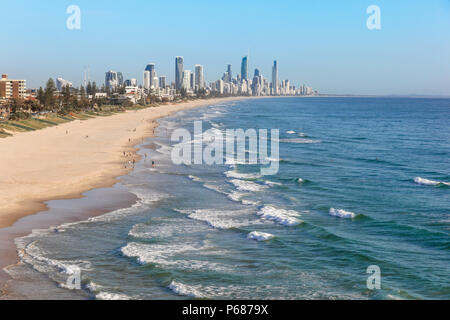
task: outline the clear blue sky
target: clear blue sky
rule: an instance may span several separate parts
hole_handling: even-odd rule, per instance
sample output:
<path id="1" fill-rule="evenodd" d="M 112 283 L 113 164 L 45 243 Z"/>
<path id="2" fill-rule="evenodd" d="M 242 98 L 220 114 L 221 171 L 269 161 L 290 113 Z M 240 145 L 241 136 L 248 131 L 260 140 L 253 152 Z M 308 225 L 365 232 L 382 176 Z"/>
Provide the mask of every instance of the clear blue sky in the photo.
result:
<path id="1" fill-rule="evenodd" d="M 142 83 L 142 73 L 147 63 L 156 62 L 158 74 L 174 79 L 174 56 L 185 56 L 185 69 L 193 69 L 196 63 L 205 65 L 205 75 L 208 82 L 220 78 L 228 63 L 232 63 L 235 75 L 239 71 L 241 58 L 249 52 L 251 75 L 257 66 L 267 78 L 271 76 L 271 66 L 274 59 L 278 59 L 280 79 L 290 79 L 295 85 L 305 83 L 327 93 L 380 94 L 439 94 L 450 95 L 450 0 L 364 0 L 326 1 L 280 0 L 276 1 L 254 0 L 225 1 L 205 0 L 174 1 L 146 0 L 109 1 L 101 0 L 42 0 L 0 0 L 1 41 L 0 60 L 0 73 L 8 73 L 10 77 L 27 79 L 29 88 L 44 85 L 47 78 L 60 76 L 77 84 L 81 83 L 84 66 L 90 65 L 92 79 L 101 85 L 104 81 L 104 72 L 110 69 L 123 72 L 125 78 L 136 78 Z M 375 3 L 381 8 L 382 30 L 370 32 L 366 26 L 366 7 Z M 73 3 L 81 8 L 81 30 L 71 31 L 66 28 L 66 9 Z"/>

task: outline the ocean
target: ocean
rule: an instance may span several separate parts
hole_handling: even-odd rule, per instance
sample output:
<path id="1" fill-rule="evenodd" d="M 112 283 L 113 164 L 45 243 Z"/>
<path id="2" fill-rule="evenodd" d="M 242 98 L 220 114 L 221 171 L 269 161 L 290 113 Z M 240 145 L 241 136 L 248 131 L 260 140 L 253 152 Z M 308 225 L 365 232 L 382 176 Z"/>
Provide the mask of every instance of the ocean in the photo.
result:
<path id="1" fill-rule="evenodd" d="M 17 281 L 11 287 L 25 296 L 58 299 L 72 298 L 91 299 L 450 299 L 450 99 L 395 98 L 274 98 L 238 101 L 185 111 L 161 120 L 155 135 L 140 146 L 141 160 L 133 171 L 112 188 L 86 193 L 91 202 L 104 201 L 109 191 L 135 194 L 139 199 L 133 206 L 117 210 L 86 220 L 34 231 L 31 235 L 16 239 L 22 263 L 8 270 Z M 238 162 L 215 165 L 174 165 L 170 157 L 175 143 L 171 141 L 172 132 L 181 127 L 193 132 L 193 122 L 203 120 L 203 129 L 279 129 L 279 171 L 276 175 L 262 176 L 259 166 Z M 379 268 L 379 289 L 368 286 L 370 265 Z M 80 287 L 68 289 L 67 279 L 80 274 Z M 48 203 L 54 211 L 68 203 L 62 200 Z"/>

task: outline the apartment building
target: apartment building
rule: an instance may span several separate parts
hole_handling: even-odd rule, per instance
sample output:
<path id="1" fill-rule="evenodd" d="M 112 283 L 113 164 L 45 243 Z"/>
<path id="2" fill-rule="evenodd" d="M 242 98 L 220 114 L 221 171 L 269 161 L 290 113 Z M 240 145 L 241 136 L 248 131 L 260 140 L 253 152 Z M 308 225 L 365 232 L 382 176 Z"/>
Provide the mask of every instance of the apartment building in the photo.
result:
<path id="1" fill-rule="evenodd" d="M 25 96 L 26 92 L 26 80 L 13 80 L 8 78 L 8 75 L 4 74 L 3 74 L 0 80 L 0 99 L 17 99 L 21 98 L 22 100 Z"/>

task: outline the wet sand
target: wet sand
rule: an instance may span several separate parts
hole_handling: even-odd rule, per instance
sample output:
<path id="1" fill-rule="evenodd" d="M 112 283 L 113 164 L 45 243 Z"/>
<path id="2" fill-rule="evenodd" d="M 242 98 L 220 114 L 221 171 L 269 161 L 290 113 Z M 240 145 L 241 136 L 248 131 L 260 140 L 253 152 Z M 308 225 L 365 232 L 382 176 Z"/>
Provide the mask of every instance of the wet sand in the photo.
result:
<path id="1" fill-rule="evenodd" d="M 14 266 L 18 261 L 14 239 L 30 234 L 34 229 L 44 229 L 64 223 L 79 221 L 111 211 L 131 206 L 137 200 L 136 196 L 122 190 L 116 184 L 119 178 L 133 169 L 126 163 L 139 160 L 136 146 L 153 135 L 157 125 L 157 119 L 183 110 L 237 100 L 246 98 L 219 98 L 221 99 L 200 100 L 162 106 L 123 113 L 108 117 L 100 117 L 82 121 L 76 121 L 32 132 L 20 133 L 4 139 L 0 139 L 0 151 L 2 155 L 0 162 L 0 192 L 2 196 L 0 200 L 0 291 L 1 299 L 15 299 L 28 298 L 17 293 L 13 296 L 8 288 L 11 278 L 3 269 L 9 266 Z M 91 201 L 92 197 L 98 200 Z"/>

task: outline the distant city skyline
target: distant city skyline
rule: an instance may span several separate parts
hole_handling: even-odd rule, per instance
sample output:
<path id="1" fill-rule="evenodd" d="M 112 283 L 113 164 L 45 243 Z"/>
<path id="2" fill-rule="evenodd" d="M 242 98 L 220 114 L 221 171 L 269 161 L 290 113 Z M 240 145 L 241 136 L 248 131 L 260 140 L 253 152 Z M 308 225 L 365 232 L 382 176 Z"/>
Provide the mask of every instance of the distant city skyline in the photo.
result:
<path id="1" fill-rule="evenodd" d="M 126 5 L 102 0 L 92 2 L 81 0 L 76 3 L 81 9 L 81 30 L 67 30 L 65 23 L 67 18 L 66 9 L 69 3 L 37 2 L 29 0 L 19 0 L 2 4 L 0 19 L 9 27 L 0 31 L 7 50 L 0 51 L 0 72 L 17 79 L 26 79 L 28 88 L 44 86 L 48 78 L 62 78 L 76 86 L 82 85 L 88 65 L 91 80 L 100 85 L 105 82 L 105 72 L 112 69 L 123 74 L 117 80 L 135 79 L 142 85 L 144 67 L 150 63 L 155 63 L 158 74 L 164 76 L 167 83 L 175 82 L 174 57 L 183 56 L 183 69 L 195 71 L 196 65 L 204 65 L 204 82 L 220 79 L 230 64 L 240 75 L 242 58 L 250 52 L 246 77 L 251 78 L 256 67 L 266 77 L 271 78 L 274 59 L 278 62 L 278 77 L 281 82 L 288 78 L 291 85 L 307 84 L 323 93 L 338 94 L 400 94 L 450 95 L 450 1 L 436 0 L 419 2 L 399 1 L 349 1 L 344 4 L 333 1 L 322 1 L 319 5 L 304 1 L 281 1 L 275 6 L 257 6 L 257 1 L 217 3 L 202 1 L 168 3 L 161 1 L 144 2 L 131 0 Z M 376 3 L 381 9 L 382 30 L 368 31 L 366 7 Z M 152 25 L 161 27 L 151 29 L 150 37 L 145 16 L 149 12 L 160 12 L 152 17 Z M 191 17 L 191 23 L 185 23 L 185 17 Z M 235 4 L 240 10 L 231 9 Z"/>

